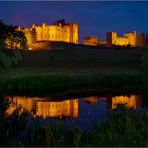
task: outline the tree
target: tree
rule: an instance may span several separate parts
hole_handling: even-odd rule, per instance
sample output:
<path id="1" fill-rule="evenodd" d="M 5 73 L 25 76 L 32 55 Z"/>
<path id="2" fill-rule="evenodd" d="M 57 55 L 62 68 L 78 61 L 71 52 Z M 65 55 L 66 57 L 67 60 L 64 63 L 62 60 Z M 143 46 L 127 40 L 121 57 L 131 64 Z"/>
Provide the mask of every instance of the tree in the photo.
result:
<path id="1" fill-rule="evenodd" d="M 15 48 L 25 49 L 26 48 L 27 40 L 24 33 L 22 31 L 18 30 L 18 26 L 16 26 L 8 25 L 7 28 L 8 34 L 7 38 L 8 42 L 8 47 L 12 49 Z"/>
<path id="2" fill-rule="evenodd" d="M 17 43 L 20 43 L 20 47 L 23 49 L 26 49 L 27 47 L 27 40 L 24 33 L 21 31 L 17 31 Z"/>
<path id="3" fill-rule="evenodd" d="M 1 20 L 0 23 L 0 69 L 6 69 L 10 67 L 11 65 L 15 64 L 21 60 L 22 59 L 21 52 L 23 55 L 23 50 L 26 49 L 27 41 L 24 33 L 17 27 L 19 26 L 8 25 L 4 24 Z M 20 50 L 14 50 L 16 49 L 22 49 Z M 6 50 L 7 48 L 11 50 Z"/>
<path id="4" fill-rule="evenodd" d="M 1 35 L 0 40 L 0 48 L 8 48 L 12 49 L 14 48 L 25 49 L 27 45 L 27 40 L 24 33 L 18 29 L 18 26 L 8 25 L 4 24 L 1 20 L 0 23 L 0 37 Z"/>
<path id="5" fill-rule="evenodd" d="M 0 20 L 0 49 L 3 48 L 5 48 L 5 41 L 7 37 L 7 29 L 5 24 Z"/>

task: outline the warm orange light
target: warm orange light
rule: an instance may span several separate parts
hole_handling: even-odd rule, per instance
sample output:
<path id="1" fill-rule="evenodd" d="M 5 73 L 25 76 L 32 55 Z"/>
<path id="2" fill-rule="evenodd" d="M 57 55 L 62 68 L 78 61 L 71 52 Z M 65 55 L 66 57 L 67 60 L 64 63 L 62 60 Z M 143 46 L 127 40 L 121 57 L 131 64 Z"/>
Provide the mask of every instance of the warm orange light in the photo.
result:
<path id="1" fill-rule="evenodd" d="M 124 46 L 130 45 L 134 47 L 136 46 L 136 32 L 134 31 L 135 32 L 125 33 L 123 37 L 118 37 L 116 32 L 110 32 L 106 33 L 106 36 L 107 46 L 110 47 L 113 45 Z"/>
<path id="2" fill-rule="evenodd" d="M 127 108 L 132 108 L 136 109 L 136 102 L 137 96 L 135 95 L 130 95 L 132 96 L 127 97 L 129 96 L 116 96 L 112 98 L 112 109 L 118 108 L 117 107 L 117 105 L 122 104 Z"/>
<path id="3" fill-rule="evenodd" d="M 98 45 L 98 41 L 97 36 L 93 36 L 89 37 L 83 38 L 83 44 L 86 45 L 93 46 L 97 46 Z"/>
<path id="4" fill-rule="evenodd" d="M 36 26 L 38 25 L 33 24 L 31 28 L 26 28 L 21 30 L 24 32 L 27 39 L 27 40 L 28 47 L 31 47 L 33 49 L 45 48 L 46 44 L 44 41 L 60 41 L 65 42 L 78 44 L 78 25 L 75 23 L 69 23 L 65 24 L 64 22 L 63 26 L 61 23 L 58 23 L 54 25 L 48 25 L 45 23 L 44 23 L 40 26 Z M 41 44 L 37 43 L 37 41 L 43 41 Z"/>
<path id="5" fill-rule="evenodd" d="M 48 99 L 39 98 L 35 98 L 17 97 L 12 97 L 12 100 L 10 97 L 10 102 L 11 102 L 10 106 L 5 113 L 7 116 L 12 114 L 15 109 L 17 109 L 18 106 L 22 106 L 21 107 L 20 113 L 24 111 L 27 111 L 33 115 L 34 117 L 41 116 L 44 118 L 51 117 L 61 117 L 65 116 L 66 117 L 70 117 L 77 118 L 78 116 L 78 99 L 69 100 L 61 101 L 56 102 L 48 101 Z"/>
<path id="6" fill-rule="evenodd" d="M 83 99 L 83 103 L 84 102 L 92 104 L 97 104 L 98 98 L 97 96 L 92 96 L 94 97 L 86 97 Z"/>

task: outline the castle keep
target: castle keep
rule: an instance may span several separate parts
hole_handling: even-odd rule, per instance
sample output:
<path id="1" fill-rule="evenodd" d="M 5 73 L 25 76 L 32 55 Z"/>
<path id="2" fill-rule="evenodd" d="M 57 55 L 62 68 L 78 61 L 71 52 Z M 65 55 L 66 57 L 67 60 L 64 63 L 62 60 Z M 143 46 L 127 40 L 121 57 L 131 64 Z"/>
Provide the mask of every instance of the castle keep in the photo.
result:
<path id="1" fill-rule="evenodd" d="M 129 45 L 133 47 L 136 47 L 136 32 L 135 31 L 133 32 L 125 33 L 123 37 L 118 37 L 116 32 L 107 32 L 106 35 L 106 44 L 108 47 L 112 47 L 112 45 L 121 46 L 125 46 Z"/>
<path id="2" fill-rule="evenodd" d="M 99 40 L 98 41 L 97 36 L 95 36 L 85 37 L 83 40 L 83 44 L 85 45 L 96 46 L 101 45 L 99 46 L 104 45 L 108 47 L 117 46 L 126 46 L 130 45 L 132 47 L 136 47 L 137 45 L 137 40 L 136 31 L 133 32 L 125 33 L 124 34 L 122 37 L 117 36 L 117 32 L 107 32 L 106 35 L 106 39 L 105 41 Z"/>
<path id="3" fill-rule="evenodd" d="M 44 47 L 49 46 L 49 41 L 53 41 L 64 42 L 78 44 L 78 26 L 77 24 L 72 22 L 66 23 L 65 24 L 65 20 L 58 20 L 55 24 L 51 25 L 46 25 L 48 24 L 44 23 L 40 26 L 33 24 L 31 28 L 25 28 L 21 30 L 24 32 L 27 39 L 27 43 L 29 48 L 31 49 L 31 48 L 35 49 L 36 48 L 46 48 Z"/>

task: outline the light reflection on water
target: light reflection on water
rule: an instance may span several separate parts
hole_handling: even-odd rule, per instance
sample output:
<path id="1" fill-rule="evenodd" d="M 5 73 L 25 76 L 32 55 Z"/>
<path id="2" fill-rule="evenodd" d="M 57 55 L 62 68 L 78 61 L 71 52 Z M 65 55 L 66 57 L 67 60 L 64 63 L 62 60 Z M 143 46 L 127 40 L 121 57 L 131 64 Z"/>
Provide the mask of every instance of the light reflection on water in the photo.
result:
<path id="1" fill-rule="evenodd" d="M 109 96 L 100 96 L 102 97 L 97 96 L 85 97 L 83 98 L 67 99 L 60 101 L 60 99 L 57 101 L 50 101 L 54 99 L 50 98 L 42 98 L 38 97 L 30 98 L 32 97 L 10 96 L 5 97 L 8 98 L 10 102 L 10 107 L 6 110 L 5 115 L 7 116 L 11 116 L 15 110 L 19 108 L 20 106 L 19 112 L 20 114 L 25 111 L 29 112 L 32 116 L 36 118 L 40 118 L 43 120 L 48 122 L 50 120 L 54 118 L 64 119 L 65 122 L 68 126 L 74 123 L 80 127 L 84 127 L 82 126 L 88 127 L 93 126 L 94 123 L 99 121 L 99 122 L 103 121 L 108 110 L 115 109 L 119 106 L 118 105 L 122 104 L 127 108 L 140 109 L 144 108 L 144 105 L 140 99 L 140 95 L 117 96 L 113 96 L 107 95 Z"/>
<path id="2" fill-rule="evenodd" d="M 49 101 L 49 98 L 42 98 L 38 97 L 34 98 L 26 97 L 14 96 L 16 97 L 7 97 L 11 103 L 10 102 L 10 107 L 8 108 L 6 112 L 6 116 L 10 116 L 20 105 L 21 109 L 19 109 L 20 114 L 21 113 L 25 111 L 29 112 L 31 114 L 35 117 L 39 117 L 39 116 L 44 118 L 45 119 L 49 117 L 56 117 L 60 118 L 64 116 L 64 117 L 68 117 L 77 118 L 78 116 L 78 99 L 66 100 L 62 101 L 58 101 L 54 102 L 55 101 Z"/>

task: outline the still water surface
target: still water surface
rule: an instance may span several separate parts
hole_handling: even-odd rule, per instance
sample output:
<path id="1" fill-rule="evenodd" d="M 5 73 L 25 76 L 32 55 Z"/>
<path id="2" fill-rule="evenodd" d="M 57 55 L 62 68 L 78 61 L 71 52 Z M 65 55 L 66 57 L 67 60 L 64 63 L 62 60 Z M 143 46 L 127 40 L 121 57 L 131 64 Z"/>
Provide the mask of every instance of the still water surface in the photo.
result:
<path id="1" fill-rule="evenodd" d="M 93 96 L 77 98 L 56 99 L 54 102 L 54 98 L 47 97 L 43 98 L 39 97 L 32 97 L 12 96 L 6 96 L 5 98 L 9 99 L 10 103 L 10 105 L 6 111 L 5 114 L 7 116 L 11 116 L 16 109 L 20 108 L 19 111 L 20 114 L 25 111 L 30 113 L 31 116 L 38 119 L 39 120 L 41 120 L 42 124 L 46 125 L 50 122 L 54 122 L 57 118 L 61 120 L 64 124 L 65 125 L 69 127 L 74 126 L 86 129 L 89 128 L 93 127 L 96 123 L 104 121 L 105 118 L 108 111 L 114 110 L 122 104 L 127 108 L 132 108 L 133 110 L 146 111 L 148 110 L 140 98 L 142 97 L 139 95 L 130 94 L 132 95 L 120 95 L 114 96 L 110 95 L 102 96 Z"/>

